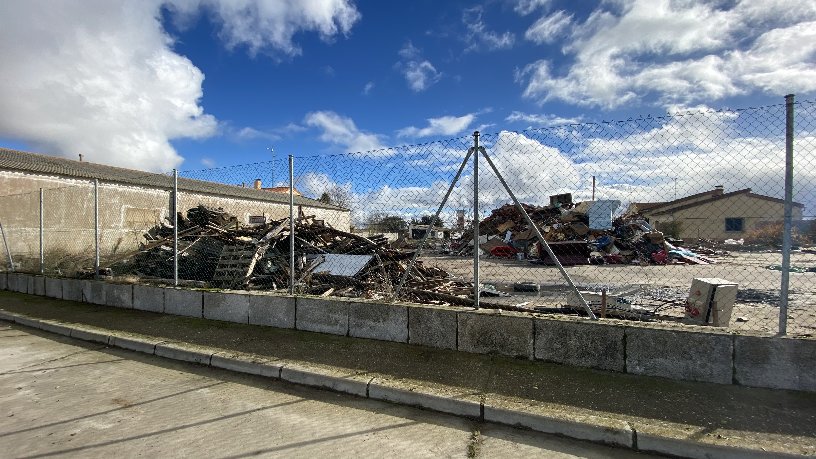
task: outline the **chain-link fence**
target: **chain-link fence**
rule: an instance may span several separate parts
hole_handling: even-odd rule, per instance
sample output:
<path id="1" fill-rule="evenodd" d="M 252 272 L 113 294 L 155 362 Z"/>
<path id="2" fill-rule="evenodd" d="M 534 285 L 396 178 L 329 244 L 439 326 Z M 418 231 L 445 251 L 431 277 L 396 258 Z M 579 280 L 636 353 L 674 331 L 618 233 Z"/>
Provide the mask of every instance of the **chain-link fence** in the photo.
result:
<path id="1" fill-rule="evenodd" d="M 288 293 L 351 297 L 516 310 L 537 314 L 561 314 L 714 325 L 741 331 L 811 335 L 816 327 L 816 249 L 816 175 L 816 103 L 789 103 L 750 109 L 674 113 L 664 116 L 477 135 L 422 144 L 340 155 L 280 157 L 268 162 L 179 173 L 177 185 L 171 176 L 153 174 L 123 182 L 104 177 L 72 186 L 0 197 L 0 220 L 5 238 L 1 268 L 68 275 L 93 275 L 97 249 L 101 274 L 211 287 L 274 290 Z"/>

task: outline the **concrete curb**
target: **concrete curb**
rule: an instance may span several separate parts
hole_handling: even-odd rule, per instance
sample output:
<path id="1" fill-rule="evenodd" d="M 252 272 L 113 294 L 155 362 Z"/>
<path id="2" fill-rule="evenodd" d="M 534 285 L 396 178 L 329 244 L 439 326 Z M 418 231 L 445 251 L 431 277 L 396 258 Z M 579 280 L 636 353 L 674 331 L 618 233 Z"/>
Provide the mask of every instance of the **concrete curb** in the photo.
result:
<path id="1" fill-rule="evenodd" d="M 256 361 L 250 353 L 244 355 L 162 340 L 110 335 L 36 319 L 0 310 L 0 319 L 37 329 L 85 341 L 105 344 L 123 349 L 186 362 L 190 362 L 236 372 L 279 379 L 292 383 L 336 391 L 371 399 L 418 407 L 459 416 L 583 440 L 614 445 L 637 451 L 661 453 L 679 457 L 700 458 L 761 458 L 770 457 L 793 458 L 802 456 L 753 450 L 730 446 L 706 444 L 687 440 L 637 433 L 627 422 L 591 416 L 596 422 L 566 419 L 493 406 L 487 399 L 481 403 L 391 386 L 386 379 L 369 378 L 364 375 L 346 375 L 334 374 L 329 370 L 273 361 Z"/>

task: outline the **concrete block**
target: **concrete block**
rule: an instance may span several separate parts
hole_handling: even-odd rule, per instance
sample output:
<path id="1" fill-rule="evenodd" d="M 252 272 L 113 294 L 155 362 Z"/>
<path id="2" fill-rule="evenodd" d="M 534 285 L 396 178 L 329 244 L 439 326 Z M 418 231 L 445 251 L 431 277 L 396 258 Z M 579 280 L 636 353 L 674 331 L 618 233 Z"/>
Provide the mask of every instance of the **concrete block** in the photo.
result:
<path id="1" fill-rule="evenodd" d="M 110 336 L 103 333 L 93 331 L 74 328 L 71 332 L 71 337 L 77 339 L 85 341 L 98 343 L 105 344 L 109 344 Z"/>
<path id="2" fill-rule="evenodd" d="M 730 384 L 732 380 L 732 358 L 733 344 L 732 337 L 725 333 L 691 330 L 677 330 L 665 328 L 626 327 L 626 371 L 633 374 L 667 377 L 673 379 Z"/>
<path id="3" fill-rule="evenodd" d="M 420 306 L 409 306 L 408 313 L 409 343 L 443 349 L 456 349 L 457 341 L 457 311 L 451 308 Z"/>
<path id="4" fill-rule="evenodd" d="M 154 354 L 155 352 L 156 345 L 163 341 L 155 339 L 153 340 L 118 336 L 111 336 L 109 342 L 111 346 L 117 347 L 128 350 L 149 354 Z"/>
<path id="5" fill-rule="evenodd" d="M 38 296 L 46 296 L 46 288 L 45 284 L 46 278 L 42 276 L 33 276 L 30 280 L 30 287 L 31 289 L 29 293 Z"/>
<path id="6" fill-rule="evenodd" d="M 79 302 L 83 301 L 83 281 L 76 279 L 62 279 L 62 298 L 63 300 Z"/>
<path id="7" fill-rule="evenodd" d="M 533 318 L 506 312 L 499 314 L 493 311 L 481 310 L 480 311 L 458 312 L 458 350 L 468 352 L 484 354 L 491 353 L 517 357 L 533 358 Z"/>
<path id="8" fill-rule="evenodd" d="M 280 379 L 293 383 L 315 387 L 320 387 L 339 392 L 365 397 L 367 393 L 367 387 L 370 377 L 363 377 L 352 374 L 344 374 L 340 372 L 325 369 L 309 368 L 297 365 L 286 364 L 281 368 Z"/>
<path id="9" fill-rule="evenodd" d="M 45 296 L 51 298 L 62 299 L 63 295 L 63 280 L 59 278 L 45 277 Z"/>
<path id="10" fill-rule="evenodd" d="M 8 278 L 9 290 L 15 292 L 22 293 L 26 293 L 27 287 L 27 281 L 23 274 L 17 273 L 9 273 Z"/>
<path id="11" fill-rule="evenodd" d="M 133 284 L 119 284 L 105 283 L 103 287 L 105 294 L 105 304 L 109 306 L 129 309 L 133 308 Z"/>
<path id="12" fill-rule="evenodd" d="M 72 328 L 67 326 L 49 322 L 34 320 L 38 323 L 34 327 L 47 332 L 61 335 L 70 337 L 71 335 Z"/>
<path id="13" fill-rule="evenodd" d="M 279 379 L 282 365 L 266 360 L 257 360 L 252 356 L 227 352 L 220 352 L 212 355 L 210 363 L 210 366 L 236 372 L 278 378 Z"/>
<path id="14" fill-rule="evenodd" d="M 300 330 L 311 331 L 344 336 L 348 334 L 348 321 L 349 301 L 330 299 L 325 299 L 298 297 L 296 299 L 296 328 Z"/>
<path id="15" fill-rule="evenodd" d="M 133 309 L 163 313 L 164 311 L 165 293 L 163 288 L 159 287 L 144 285 L 133 285 Z"/>
<path id="16" fill-rule="evenodd" d="M 737 335 L 735 339 L 734 360 L 734 376 L 736 384 L 759 387 L 808 391 L 816 391 L 816 371 L 814 371 L 814 362 L 816 362 L 816 341 L 807 339 L 759 337 L 743 336 Z"/>
<path id="17" fill-rule="evenodd" d="M 23 282 L 25 285 L 24 289 L 20 292 L 32 295 L 34 294 L 35 286 L 35 276 L 28 274 L 23 274 Z"/>
<path id="18" fill-rule="evenodd" d="M 249 295 L 249 310 L 248 319 L 250 324 L 292 329 L 295 328 L 296 301 L 294 297 L 290 297 L 267 295 Z"/>
<path id="19" fill-rule="evenodd" d="M 535 359 L 569 365 L 621 372 L 625 371 L 624 327 L 607 323 L 550 319 L 535 319 Z"/>
<path id="20" fill-rule="evenodd" d="M 248 324 L 249 304 L 249 295 L 224 292 L 203 292 L 203 317 L 209 319 Z"/>
<path id="21" fill-rule="evenodd" d="M 178 315 L 196 317 L 202 317 L 203 297 L 201 291 L 188 290 L 172 288 L 168 288 L 164 290 L 164 313 Z"/>
<path id="22" fill-rule="evenodd" d="M 95 280 L 81 280 L 82 294 L 82 301 L 87 303 L 101 305 L 106 305 L 106 293 L 105 284 L 103 281 Z"/>
<path id="23" fill-rule="evenodd" d="M 19 316 L 15 316 L 14 321 L 17 324 L 32 328 L 39 329 L 41 328 L 41 323 L 39 320 L 33 319 L 27 317 Z"/>
<path id="24" fill-rule="evenodd" d="M 349 336 L 355 337 L 397 342 L 408 342 L 408 313 L 407 306 L 398 304 L 353 302 L 349 304 L 349 317 L 348 321 L 349 331 Z"/>
<path id="25" fill-rule="evenodd" d="M 396 387 L 389 381 L 376 378 L 368 385 L 368 398 L 419 407 L 445 413 L 477 419 L 481 417 L 481 404 L 474 400 L 463 399 L 445 395 L 432 393 L 415 388 Z"/>
<path id="26" fill-rule="evenodd" d="M 3 272 L 0 272 L 0 290 L 8 290 L 8 277 L 7 273 Z"/>
<path id="27" fill-rule="evenodd" d="M 205 365 L 209 365 L 211 357 L 213 353 L 207 350 L 198 349 L 183 345 L 182 343 L 158 343 L 155 348 L 155 355 L 176 360 L 183 361 Z"/>

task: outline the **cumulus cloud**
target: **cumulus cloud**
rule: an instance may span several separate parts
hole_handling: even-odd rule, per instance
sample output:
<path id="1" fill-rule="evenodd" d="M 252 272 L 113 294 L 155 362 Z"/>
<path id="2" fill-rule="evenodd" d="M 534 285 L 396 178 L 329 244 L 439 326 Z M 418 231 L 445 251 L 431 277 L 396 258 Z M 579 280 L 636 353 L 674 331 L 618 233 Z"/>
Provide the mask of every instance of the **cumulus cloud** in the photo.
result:
<path id="1" fill-rule="evenodd" d="M 377 150 L 382 150 L 386 148 L 381 142 L 378 135 L 364 132 L 358 129 L 354 122 L 351 118 L 344 117 L 332 111 L 319 111 L 307 114 L 304 121 L 306 125 L 319 129 L 322 131 L 319 137 L 322 141 L 340 146 L 350 152 L 365 152 Z"/>
<path id="2" fill-rule="evenodd" d="M 0 66 L 0 103 L 11 116 L 0 117 L 0 135 L 25 142 L 39 150 L 73 157 L 80 152 L 90 161 L 152 171 L 165 171 L 178 166 L 183 161 L 169 141 L 179 138 L 203 138 L 219 133 L 217 120 L 201 106 L 203 74 L 191 61 L 173 50 L 173 40 L 164 29 L 160 19 L 163 7 L 167 6 L 178 15 L 191 15 L 200 8 L 207 8 L 222 27 L 222 36 L 227 46 L 245 45 L 250 52 L 274 48 L 291 55 L 299 51 L 291 39 L 297 31 L 315 31 L 325 38 L 347 32 L 355 15 L 349 2 L 334 0 L 294 3 L 251 1 L 220 2 L 210 1 L 143 1 L 89 0 L 78 3 L 34 1 L 0 3 L 0 53 L 6 65 Z"/>
<path id="3" fill-rule="evenodd" d="M 542 102 L 560 100 L 575 104 L 611 108 L 650 96 L 665 104 L 711 100 L 758 91 L 779 95 L 788 92 L 806 93 L 816 91 L 816 44 L 813 39 L 816 22 L 816 3 L 791 0 L 768 2 L 739 1 L 734 3 L 660 0 L 624 0 L 603 4 L 582 23 L 574 25 L 564 51 L 572 61 L 565 72 L 555 72 L 551 61 L 542 60 L 529 64 L 517 72 L 517 78 L 524 86 L 523 96 Z"/>
<path id="4" fill-rule="evenodd" d="M 559 116 L 552 114 L 529 114 L 519 111 L 514 111 L 504 119 L 506 121 L 511 122 L 519 122 L 528 123 L 532 127 L 546 127 L 559 126 L 579 123 L 583 121 L 583 117 L 578 117 L 568 118 Z"/>
<path id="5" fill-rule="evenodd" d="M 514 11 L 522 16 L 526 16 L 539 9 L 542 9 L 549 6 L 552 0 L 518 0 L 514 7 Z"/>
<path id="6" fill-rule="evenodd" d="M 467 31 L 465 36 L 465 40 L 468 45 L 464 51 L 480 51 L 485 50 L 490 51 L 511 48 L 515 41 L 515 35 L 508 31 L 502 33 L 498 33 L 487 29 L 487 27 L 482 18 L 483 14 L 483 7 L 477 6 L 463 10 L 462 20 L 466 27 Z"/>
<path id="7" fill-rule="evenodd" d="M 445 116 L 427 119 L 428 125 L 422 128 L 411 126 L 401 129 L 396 133 L 400 137 L 418 137 L 443 136 L 451 136 L 459 134 L 467 130 L 476 118 L 476 114 L 471 113 L 459 117 L 453 116 Z"/>
<path id="8" fill-rule="evenodd" d="M 423 58 L 422 52 L 409 41 L 402 47 L 398 53 L 401 59 L 396 66 L 403 74 L 410 88 L 416 92 L 422 92 L 437 82 L 441 79 L 442 73 L 438 72 L 431 62 Z"/>
<path id="9" fill-rule="evenodd" d="M 560 10 L 550 15 L 543 16 L 527 29 L 524 38 L 537 44 L 553 43 L 568 27 L 571 24 L 573 16 L 562 10 Z"/>

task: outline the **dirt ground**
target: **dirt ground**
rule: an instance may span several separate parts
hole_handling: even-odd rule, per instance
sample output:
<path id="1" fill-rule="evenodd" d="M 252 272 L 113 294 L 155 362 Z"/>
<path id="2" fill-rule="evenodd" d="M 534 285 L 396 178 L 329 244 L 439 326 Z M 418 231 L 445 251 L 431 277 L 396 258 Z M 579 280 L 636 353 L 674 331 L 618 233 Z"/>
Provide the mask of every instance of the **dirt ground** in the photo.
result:
<path id="1" fill-rule="evenodd" d="M 658 310 L 660 315 L 683 317 L 683 302 L 688 295 L 693 278 L 720 278 L 739 284 L 739 291 L 729 327 L 736 330 L 774 334 L 778 331 L 781 272 L 767 267 L 782 264 L 781 252 L 733 252 L 729 255 L 715 257 L 718 263 L 706 265 L 586 265 L 565 267 L 573 281 L 581 290 L 600 291 L 602 287 L 607 287 L 611 295 L 621 295 L 633 304 Z M 483 257 L 480 263 L 481 282 L 495 285 L 498 290 L 509 293 L 509 297 L 489 300 L 509 304 L 552 307 L 566 304 L 568 287 L 556 267 L 532 264 L 528 261 L 511 260 Z M 816 272 L 791 273 L 787 331 L 791 335 L 816 336 Z M 463 279 L 472 280 L 472 258 L 449 256 L 429 256 L 422 258 L 426 264 L 438 266 Z M 816 268 L 816 254 L 792 253 L 791 267 Z M 532 282 L 540 285 L 541 291 L 537 294 L 513 292 L 512 285 L 517 282 Z"/>

